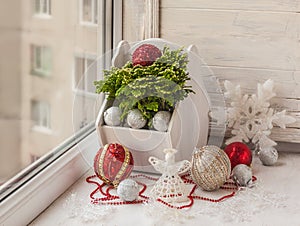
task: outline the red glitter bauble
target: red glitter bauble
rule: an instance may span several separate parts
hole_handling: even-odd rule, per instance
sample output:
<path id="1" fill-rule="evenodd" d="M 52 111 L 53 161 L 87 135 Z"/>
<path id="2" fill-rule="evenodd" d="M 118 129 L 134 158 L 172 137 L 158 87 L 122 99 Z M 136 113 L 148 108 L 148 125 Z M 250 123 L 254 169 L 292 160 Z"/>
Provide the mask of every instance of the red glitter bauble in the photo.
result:
<path id="1" fill-rule="evenodd" d="M 162 55 L 160 49 L 153 45 L 149 44 L 144 44 L 140 46 L 133 52 L 132 58 L 132 62 L 134 66 L 136 65 L 147 66 L 151 65 L 158 58 Z"/>
<path id="2" fill-rule="evenodd" d="M 94 162 L 94 170 L 97 176 L 108 185 L 112 185 L 116 188 L 120 182 L 125 179 L 128 178 L 133 169 L 134 161 L 131 153 L 128 149 L 121 145 L 116 143 L 117 144 L 108 144 L 101 148 L 100 148 L 95 157 Z"/>
<path id="3" fill-rule="evenodd" d="M 244 164 L 250 166 L 252 161 L 252 153 L 248 146 L 246 144 L 239 142 L 234 142 L 230 144 L 224 149 L 225 152 L 228 156 L 230 160 L 231 164 L 231 171 L 236 165 L 240 164 Z"/>

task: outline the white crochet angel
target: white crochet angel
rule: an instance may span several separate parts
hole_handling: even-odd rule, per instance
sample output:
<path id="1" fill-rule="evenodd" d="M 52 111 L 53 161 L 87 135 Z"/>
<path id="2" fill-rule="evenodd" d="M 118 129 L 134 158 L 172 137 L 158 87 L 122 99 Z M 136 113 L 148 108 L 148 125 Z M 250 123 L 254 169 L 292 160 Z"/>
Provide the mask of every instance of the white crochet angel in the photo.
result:
<path id="1" fill-rule="evenodd" d="M 175 153 L 178 151 L 175 149 L 164 149 L 165 157 L 165 161 L 158 159 L 155 157 L 149 157 L 149 161 L 155 169 L 155 170 L 163 174 L 156 183 L 151 191 L 152 198 L 158 199 L 159 198 L 167 202 L 183 202 L 188 200 L 188 192 L 186 186 L 179 175 L 186 173 L 190 169 L 191 165 L 189 161 L 185 160 L 179 162 L 175 162 Z"/>

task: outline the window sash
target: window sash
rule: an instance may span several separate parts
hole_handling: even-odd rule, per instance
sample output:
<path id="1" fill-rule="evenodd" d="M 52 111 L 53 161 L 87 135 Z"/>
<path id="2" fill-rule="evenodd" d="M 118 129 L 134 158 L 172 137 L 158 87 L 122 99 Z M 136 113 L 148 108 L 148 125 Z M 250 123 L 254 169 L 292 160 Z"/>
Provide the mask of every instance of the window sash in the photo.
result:
<path id="1" fill-rule="evenodd" d="M 32 55 L 31 53 L 32 69 L 32 73 L 37 74 L 43 76 L 49 76 L 51 72 L 52 68 L 52 52 L 50 48 L 51 47 L 43 46 L 32 45 L 31 47 Z"/>
<path id="2" fill-rule="evenodd" d="M 43 101 L 39 101 L 33 100 L 31 105 L 32 111 L 32 120 L 34 124 L 34 127 L 39 127 L 49 129 L 51 129 L 50 122 L 50 106 L 47 102 Z"/>
<path id="3" fill-rule="evenodd" d="M 51 13 L 51 0 L 35 0 L 34 3 L 35 14 L 44 15 L 50 15 Z"/>
<path id="4" fill-rule="evenodd" d="M 98 0 L 80 0 L 80 22 L 83 24 L 88 24 L 97 25 L 98 23 Z"/>
<path id="5" fill-rule="evenodd" d="M 90 54 L 88 55 L 81 56 L 76 54 L 75 59 L 74 82 L 74 86 L 75 90 L 80 90 L 85 92 L 86 93 L 94 94 L 95 92 L 95 88 L 94 83 L 97 79 L 98 72 L 97 63 L 95 62 L 97 59 L 95 54 L 94 56 Z"/>

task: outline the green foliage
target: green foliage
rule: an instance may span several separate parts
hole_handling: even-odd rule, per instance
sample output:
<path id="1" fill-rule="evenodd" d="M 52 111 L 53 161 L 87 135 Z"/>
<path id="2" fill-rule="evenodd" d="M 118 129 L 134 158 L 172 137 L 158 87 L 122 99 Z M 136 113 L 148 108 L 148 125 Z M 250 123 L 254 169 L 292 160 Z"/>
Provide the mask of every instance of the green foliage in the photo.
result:
<path id="1" fill-rule="evenodd" d="M 122 118 L 126 116 L 129 110 L 137 108 L 142 112 L 145 118 L 150 119 L 153 117 L 156 112 L 163 110 L 168 111 L 172 111 L 177 103 L 185 98 L 192 91 L 191 87 L 186 86 L 186 82 L 190 79 L 186 71 L 188 62 L 187 58 L 187 54 L 183 52 L 183 48 L 171 51 L 168 47 L 164 47 L 161 57 L 156 60 L 151 66 L 141 66 L 139 65 L 133 66 L 131 62 L 126 63 L 122 68 L 113 67 L 109 70 L 104 70 L 104 80 L 94 82 L 96 89 L 96 93 L 103 93 L 107 94 L 108 99 L 115 99 L 114 104 L 120 107 L 123 113 Z"/>

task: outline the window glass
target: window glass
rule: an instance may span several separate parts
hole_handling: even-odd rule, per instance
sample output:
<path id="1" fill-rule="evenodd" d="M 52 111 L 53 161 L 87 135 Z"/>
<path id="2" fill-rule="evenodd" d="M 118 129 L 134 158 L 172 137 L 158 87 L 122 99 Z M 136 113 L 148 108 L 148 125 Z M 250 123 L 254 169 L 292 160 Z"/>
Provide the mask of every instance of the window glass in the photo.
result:
<path id="1" fill-rule="evenodd" d="M 82 13 L 81 18 L 81 22 L 91 24 L 97 24 L 98 22 L 98 0 L 81 0 L 81 8 Z"/>
<path id="2" fill-rule="evenodd" d="M 44 46 L 31 45 L 31 51 L 32 53 L 30 54 L 31 58 L 31 63 L 32 67 L 31 69 L 31 73 L 35 75 L 45 76 L 49 76 L 51 72 L 52 57 L 52 53 L 50 47 Z"/>
<path id="3" fill-rule="evenodd" d="M 51 0 L 34 0 L 34 10 L 35 14 L 46 15 L 50 15 L 51 13 L 51 8 L 50 10 L 51 4 Z"/>
<path id="4" fill-rule="evenodd" d="M 104 49 L 105 37 L 112 36 L 107 34 L 103 24 L 98 24 L 88 29 L 82 28 L 78 19 L 82 16 L 90 22 L 95 23 L 96 12 L 100 12 L 98 17 L 112 24 L 106 13 L 111 14 L 112 9 L 106 6 L 107 1 L 103 1 L 85 0 L 73 0 L 55 1 L 55 7 L 51 8 L 51 0 L 33 0 L 20 3 L 15 3 L 11 13 L 6 13 L 7 6 L 5 1 L 0 1 L 0 15 L 4 16 L 3 20 L 12 22 L 0 27 L 0 63 L 1 67 L 0 74 L 0 159 L 0 184 L 7 181 L 40 157 L 50 153 L 62 143 L 76 133 L 87 124 L 92 123 L 100 105 L 94 106 L 97 97 L 93 83 L 99 75 L 97 68 L 100 64 L 95 60 L 110 49 Z M 33 12 L 39 14 L 48 14 L 53 13 L 51 20 L 45 20 L 41 17 L 32 17 Z"/>
<path id="5" fill-rule="evenodd" d="M 49 129 L 51 128 L 50 123 L 50 104 L 45 101 L 39 101 L 33 100 L 31 104 L 31 115 L 34 127 L 38 127 L 42 128 Z"/>
<path id="6" fill-rule="evenodd" d="M 89 93 L 95 93 L 95 86 L 93 85 L 93 81 L 97 80 L 97 64 L 95 63 L 96 57 L 97 56 L 75 56 L 75 70 L 74 74 L 75 80 L 75 89 L 76 89 Z"/>

